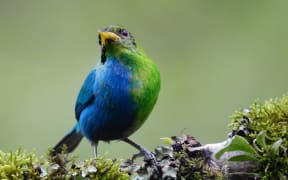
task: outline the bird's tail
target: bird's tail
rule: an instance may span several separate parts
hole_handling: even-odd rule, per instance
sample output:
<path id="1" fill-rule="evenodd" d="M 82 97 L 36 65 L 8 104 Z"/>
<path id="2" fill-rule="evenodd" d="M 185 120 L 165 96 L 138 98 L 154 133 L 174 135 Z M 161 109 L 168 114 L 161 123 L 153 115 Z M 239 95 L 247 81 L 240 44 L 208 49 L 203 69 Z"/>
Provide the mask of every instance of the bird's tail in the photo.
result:
<path id="1" fill-rule="evenodd" d="M 77 132 L 77 125 L 66 135 L 54 146 L 53 150 L 52 155 L 55 155 L 62 152 L 63 150 L 63 146 L 66 146 L 65 149 L 68 153 L 72 152 L 78 145 L 80 142 L 83 136 L 80 132 Z"/>

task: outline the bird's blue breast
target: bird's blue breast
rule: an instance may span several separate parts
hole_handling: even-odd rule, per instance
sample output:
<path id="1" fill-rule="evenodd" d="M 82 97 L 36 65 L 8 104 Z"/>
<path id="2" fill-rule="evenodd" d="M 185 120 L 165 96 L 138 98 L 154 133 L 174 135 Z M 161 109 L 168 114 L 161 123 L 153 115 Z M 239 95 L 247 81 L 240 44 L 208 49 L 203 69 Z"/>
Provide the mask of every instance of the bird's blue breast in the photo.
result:
<path id="1" fill-rule="evenodd" d="M 95 76 L 95 81 L 91 84 L 90 88 L 92 88 L 93 94 L 95 97 L 93 101 L 86 107 L 81 112 L 78 124 L 78 128 L 84 136 L 85 136 L 91 141 L 105 140 L 107 141 L 121 138 L 126 136 L 129 130 L 133 125 L 133 121 L 135 118 L 136 113 L 135 110 L 136 108 L 132 98 L 131 91 L 131 81 L 132 73 L 130 69 L 123 65 L 117 60 L 111 57 L 106 60 L 105 65 L 100 65 L 96 67 Z"/>

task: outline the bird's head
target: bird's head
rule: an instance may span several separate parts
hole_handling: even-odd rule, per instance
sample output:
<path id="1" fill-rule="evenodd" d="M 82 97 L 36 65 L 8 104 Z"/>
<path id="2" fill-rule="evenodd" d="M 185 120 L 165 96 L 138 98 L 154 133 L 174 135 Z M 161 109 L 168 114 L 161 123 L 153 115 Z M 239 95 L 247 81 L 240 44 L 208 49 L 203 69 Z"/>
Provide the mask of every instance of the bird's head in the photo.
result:
<path id="1" fill-rule="evenodd" d="M 116 26 L 115 25 L 104 28 L 98 31 L 99 33 L 98 37 L 99 39 L 99 46 L 100 44 L 102 50 L 102 54 L 101 61 L 105 60 L 102 58 L 106 58 L 105 55 L 107 51 L 113 52 L 121 50 L 135 50 L 136 48 L 136 44 L 135 40 L 130 32 L 129 32 L 124 28 L 120 26 Z"/>
<path id="2" fill-rule="evenodd" d="M 136 44 L 134 39 L 131 33 L 129 32 L 124 28 L 120 26 L 110 26 L 98 31 L 99 33 L 99 37 L 98 35 L 99 41 L 99 45 L 103 48 L 117 47 L 130 48 L 136 47 Z"/>

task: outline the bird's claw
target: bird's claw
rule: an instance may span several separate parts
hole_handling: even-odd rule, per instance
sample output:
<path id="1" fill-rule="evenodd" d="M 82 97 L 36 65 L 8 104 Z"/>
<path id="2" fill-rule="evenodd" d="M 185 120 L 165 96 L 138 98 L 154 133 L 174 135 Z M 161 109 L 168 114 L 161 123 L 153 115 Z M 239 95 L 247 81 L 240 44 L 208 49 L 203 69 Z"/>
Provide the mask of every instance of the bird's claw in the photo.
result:
<path id="1" fill-rule="evenodd" d="M 133 155 L 132 158 L 132 162 L 133 164 L 134 160 L 138 158 L 143 156 L 144 157 L 144 161 L 145 161 L 149 163 L 151 163 L 152 166 L 154 170 L 158 171 L 157 168 L 157 162 L 156 158 L 154 154 L 148 150 L 144 148 L 142 148 L 139 153 Z"/>
<path id="2" fill-rule="evenodd" d="M 140 151 L 139 153 L 133 154 L 132 158 L 131 159 L 132 163 L 134 163 L 134 160 L 138 158 L 143 156 L 143 155 Z"/>
<path id="3" fill-rule="evenodd" d="M 144 158 L 144 160 L 149 161 L 153 160 L 155 163 L 156 165 L 156 159 L 155 155 L 151 152 L 145 149 L 144 149 L 140 152 L 143 154 Z"/>

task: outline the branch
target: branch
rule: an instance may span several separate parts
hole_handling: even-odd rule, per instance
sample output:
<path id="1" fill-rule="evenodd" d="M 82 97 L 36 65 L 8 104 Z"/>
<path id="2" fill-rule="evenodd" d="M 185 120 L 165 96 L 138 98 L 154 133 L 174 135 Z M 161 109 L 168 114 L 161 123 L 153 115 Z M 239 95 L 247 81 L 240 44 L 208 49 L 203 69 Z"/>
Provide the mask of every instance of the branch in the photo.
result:
<path id="1" fill-rule="evenodd" d="M 157 146 L 154 153 L 157 160 L 157 169 L 153 168 L 151 161 L 144 160 L 139 163 L 135 163 L 130 160 L 113 160 L 99 156 L 95 159 L 90 159 L 82 161 L 65 153 L 65 148 L 61 154 L 51 157 L 49 151 L 47 157 L 36 157 L 33 152 L 29 153 L 20 148 L 14 152 L 4 152 L 0 151 L 0 179 L 108 179 L 251 179 L 287 179 L 288 165 L 287 151 L 288 141 L 287 129 L 288 121 L 288 96 L 271 100 L 262 103 L 258 101 L 252 104 L 250 108 L 239 111 L 234 114 L 230 125 L 232 130 L 227 139 L 222 142 L 203 145 L 190 135 L 185 135 L 162 138 L 164 145 Z"/>

